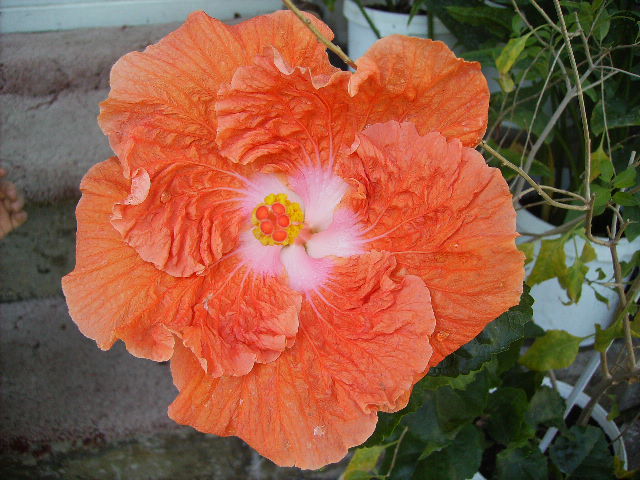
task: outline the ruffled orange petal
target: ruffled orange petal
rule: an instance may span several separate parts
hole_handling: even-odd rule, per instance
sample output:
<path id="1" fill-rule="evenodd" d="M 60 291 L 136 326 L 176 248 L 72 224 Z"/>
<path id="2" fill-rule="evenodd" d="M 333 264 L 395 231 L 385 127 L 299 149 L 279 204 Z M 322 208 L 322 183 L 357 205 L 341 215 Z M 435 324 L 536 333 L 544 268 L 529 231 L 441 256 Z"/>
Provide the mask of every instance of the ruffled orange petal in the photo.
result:
<path id="1" fill-rule="evenodd" d="M 523 279 L 523 256 L 515 246 L 515 215 L 508 186 L 497 169 L 488 167 L 480 154 L 474 150 L 461 146 L 458 140 L 447 141 L 443 136 L 434 132 L 421 137 L 413 124 L 389 122 L 369 127 L 359 137 L 359 145 L 354 155 L 339 166 L 339 173 L 353 185 L 352 193 L 344 200 L 371 226 L 369 248 L 394 252 L 400 265 L 407 268 L 408 273 L 419 275 L 429 289 L 436 318 L 436 331 L 430 340 L 435 350 L 429 365 L 435 365 L 444 357 L 472 339 L 491 321 L 519 301 Z"/>
<path id="2" fill-rule="evenodd" d="M 201 154 L 215 154 L 216 121 L 215 103 L 219 87 L 230 81 L 237 67 L 250 64 L 255 56 L 268 46 L 276 46 L 290 65 L 308 65 L 320 74 L 335 71 L 328 61 L 325 48 L 315 37 L 291 12 L 280 11 L 233 26 L 229 26 L 200 12 L 193 13 L 181 27 L 144 51 L 127 54 L 114 65 L 110 77 L 111 91 L 107 100 L 102 103 L 99 122 L 105 134 L 109 135 L 112 147 L 123 163 L 125 174 L 142 167 L 151 173 L 156 159 L 151 155 L 143 155 L 134 160 L 128 157 L 128 142 L 133 132 L 164 148 L 178 150 L 193 148 Z M 308 17 L 328 37 L 332 37 L 331 30 L 313 16 Z"/>
<path id="3" fill-rule="evenodd" d="M 115 206 L 111 223 L 121 233 L 124 240 L 135 249 L 143 260 L 153 263 L 157 268 L 174 276 L 185 277 L 203 273 L 207 267 L 213 264 L 236 246 L 239 234 L 244 224 L 250 225 L 240 203 L 241 197 L 246 186 L 243 180 L 231 172 L 227 172 L 205 165 L 186 163 L 176 159 L 176 163 L 164 167 L 151 176 L 143 169 L 135 170 L 130 195 Z M 144 188 L 142 192 L 136 182 L 139 178 Z"/>
<path id="4" fill-rule="evenodd" d="M 357 62 L 358 68 L 352 80 L 351 89 L 358 92 L 354 100 L 370 105 L 363 126 L 392 120 L 414 123 L 421 134 L 438 131 L 448 138 L 459 138 L 465 146 L 475 147 L 480 141 L 486 129 L 488 120 L 489 92 L 486 80 L 481 72 L 479 63 L 459 60 L 443 42 L 398 35 L 391 35 L 376 42 Z"/>
<path id="5" fill-rule="evenodd" d="M 218 122 L 218 141 L 223 155 L 240 164 L 249 164 L 261 159 L 286 170 L 288 164 L 314 166 L 330 164 L 343 147 L 350 146 L 355 136 L 357 126 L 350 114 L 348 105 L 353 101 L 348 93 L 349 72 L 338 72 L 333 75 L 319 75 L 311 68 L 296 68 L 287 62 L 286 58 L 276 49 L 270 49 L 264 54 L 255 58 L 254 64 L 238 69 L 229 86 L 222 88 L 217 106 Z"/>
<path id="6" fill-rule="evenodd" d="M 172 373 L 180 394 L 169 409 L 169 415 L 178 422 L 191 425 L 202 431 L 223 435 L 238 435 L 262 454 L 283 466 L 296 465 L 302 468 L 316 468 L 341 459 L 350 447 L 361 443 L 374 431 L 377 409 L 393 410 L 400 408 L 404 393 L 411 388 L 417 375 L 425 369 L 431 353 L 428 337 L 434 326 L 428 291 L 421 280 L 415 276 L 395 277 L 396 265 L 392 255 L 376 252 L 347 260 L 335 266 L 333 286 L 313 295 L 302 307 L 300 330 L 295 344 L 272 363 L 257 366 L 246 376 L 213 378 L 206 375 L 194 356 L 179 347 L 172 361 Z"/>
<path id="7" fill-rule="evenodd" d="M 293 345 L 298 328 L 298 319 L 302 298 L 300 294 L 290 289 L 286 284 L 286 279 L 256 274 L 246 267 L 238 256 L 222 261 L 207 276 L 202 298 L 194 306 L 194 319 L 190 324 L 176 331 L 183 339 L 184 344 L 193 351 L 210 377 L 225 375 L 246 375 L 256 363 L 268 363 L 273 361 L 288 347 Z"/>
<path id="8" fill-rule="evenodd" d="M 202 282 L 201 278 L 177 279 L 157 269 L 151 264 L 143 261 L 134 249 L 125 244 L 120 235 L 109 223 L 114 204 L 126 197 L 130 190 L 130 181 L 124 178 L 117 159 L 113 158 L 93 167 L 84 178 L 81 184 L 83 194 L 76 211 L 78 225 L 76 259 L 76 268 L 61 281 L 71 315 L 83 334 L 95 340 L 101 349 L 109 349 L 118 338 L 124 340 L 129 351 L 134 355 L 160 361 L 170 359 L 174 343 L 173 336 L 167 326 L 187 320 L 191 314 L 190 307 Z"/>

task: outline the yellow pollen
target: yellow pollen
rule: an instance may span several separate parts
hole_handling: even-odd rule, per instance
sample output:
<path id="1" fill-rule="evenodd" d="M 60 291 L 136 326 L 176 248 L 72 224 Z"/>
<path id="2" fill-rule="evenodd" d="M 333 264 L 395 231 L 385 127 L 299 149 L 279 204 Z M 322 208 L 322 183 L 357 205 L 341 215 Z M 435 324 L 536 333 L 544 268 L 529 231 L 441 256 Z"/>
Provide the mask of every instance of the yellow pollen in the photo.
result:
<path id="1" fill-rule="evenodd" d="M 264 198 L 264 202 L 257 205 L 252 214 L 253 234 L 262 244 L 267 246 L 278 245 L 289 245 L 295 241 L 303 227 L 304 221 L 304 213 L 299 203 L 290 201 L 285 193 L 275 194 L 271 193 Z"/>

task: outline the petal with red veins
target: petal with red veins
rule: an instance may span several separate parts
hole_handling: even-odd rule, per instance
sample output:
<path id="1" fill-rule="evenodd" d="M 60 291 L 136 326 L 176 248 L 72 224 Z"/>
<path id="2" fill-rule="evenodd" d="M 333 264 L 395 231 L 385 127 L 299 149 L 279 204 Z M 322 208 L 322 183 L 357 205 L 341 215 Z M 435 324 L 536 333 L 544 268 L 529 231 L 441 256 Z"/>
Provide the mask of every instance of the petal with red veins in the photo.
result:
<path id="1" fill-rule="evenodd" d="M 226 375 L 238 376 L 248 374 L 256 363 L 268 363 L 274 361 L 286 348 L 294 343 L 298 327 L 298 319 L 302 296 L 286 286 L 286 279 L 255 273 L 241 258 L 235 257 L 222 261 L 207 276 L 203 289 L 203 297 L 194 307 L 195 315 L 191 323 L 176 331 L 183 339 L 184 345 L 190 348 L 211 377 Z"/>
<path id="2" fill-rule="evenodd" d="M 431 342 L 435 350 L 430 365 L 435 365 L 444 357 L 472 339 L 492 320 L 519 302 L 523 279 L 523 256 L 515 246 L 515 215 L 508 186 L 498 170 L 487 166 L 481 155 L 474 150 L 462 146 L 458 140 L 447 141 L 443 136 L 434 132 L 421 137 L 413 124 L 390 122 L 369 127 L 359 137 L 359 146 L 352 157 L 339 165 L 338 172 L 354 186 L 343 202 L 359 214 L 370 231 L 367 235 L 369 248 L 394 252 L 400 264 L 411 274 L 419 275 L 430 290 L 437 323 Z"/>
<path id="3" fill-rule="evenodd" d="M 124 240 L 135 249 L 143 260 L 153 263 L 157 268 L 177 277 L 186 277 L 201 273 L 237 245 L 239 233 L 245 224 L 250 225 L 247 214 L 241 205 L 247 183 L 230 172 L 225 172 L 208 166 L 178 162 L 160 169 L 151 177 L 150 186 L 146 186 L 147 197 L 141 201 L 141 195 L 135 190 L 121 203 L 115 205 L 111 223 L 121 234 Z M 133 188 L 136 184 L 138 174 L 132 183 Z M 134 196 L 136 201 L 129 201 Z"/>
<path id="4" fill-rule="evenodd" d="M 157 269 L 153 265 L 142 260 L 136 251 L 125 243 L 119 233 L 110 225 L 109 220 L 115 203 L 123 200 L 132 189 L 131 181 L 124 178 L 118 160 L 114 158 L 93 166 L 81 183 L 82 197 L 76 211 L 78 226 L 75 270 L 62 279 L 62 284 L 72 318 L 84 335 L 95 340 L 100 348 L 107 350 L 119 339 L 124 340 L 129 351 L 134 355 L 158 361 L 168 360 L 173 353 L 174 339 L 170 330 L 173 326 L 190 320 L 192 303 L 196 297 L 202 282 L 201 278 L 175 278 Z"/>
<path id="5" fill-rule="evenodd" d="M 157 159 L 153 154 L 144 154 L 131 159 L 129 153 L 131 135 L 135 134 L 148 140 L 137 147 L 157 145 L 164 149 L 181 151 L 193 148 L 201 154 L 215 154 L 217 148 L 215 143 L 216 125 L 215 103 L 220 86 L 229 82 L 238 67 L 249 64 L 266 47 L 276 47 L 288 64 L 310 66 L 318 73 L 328 74 L 337 70 L 329 64 L 325 48 L 309 30 L 289 11 L 280 11 L 231 26 L 227 25 L 200 12 L 193 13 L 181 27 L 144 51 L 127 54 L 114 65 L 110 79 L 111 91 L 107 100 L 102 103 L 99 121 L 114 150 L 120 157 L 126 175 L 137 168 L 144 168 L 152 174 Z M 328 39 L 333 36 L 329 28 L 310 14 L 309 19 Z"/>
<path id="6" fill-rule="evenodd" d="M 318 167 L 331 164 L 335 156 L 344 148 L 351 145 L 358 127 L 350 112 L 349 105 L 352 101 L 347 88 L 350 77 L 348 72 L 338 72 L 332 75 L 320 75 L 311 68 L 290 66 L 279 50 L 272 49 L 255 59 L 255 63 L 238 69 L 228 87 L 222 87 L 217 105 L 218 123 L 218 133 L 217 140 L 222 153 L 232 161 L 242 164 L 249 164 L 258 160 L 262 163 L 274 164 L 279 169 L 290 171 L 293 167 L 302 165 Z"/>
<path id="7" fill-rule="evenodd" d="M 172 363 L 174 382 L 181 392 L 169 409 L 169 414 L 174 420 L 217 435 L 238 435 L 262 454 L 283 466 L 294 465 L 304 468 L 316 468 L 341 459 L 350 447 L 362 443 L 375 429 L 377 409 L 395 410 L 403 406 L 404 394 L 412 388 L 417 375 L 424 370 L 431 354 L 428 337 L 433 330 L 434 320 L 428 291 L 421 280 L 416 276 L 395 277 L 396 263 L 391 254 L 374 252 L 342 261 L 336 268 L 338 273 L 334 281 L 336 293 L 327 289 L 311 295 L 311 300 L 303 302 L 300 330 L 294 346 L 284 352 L 273 363 L 257 365 L 245 376 L 212 378 L 206 374 L 195 357 L 185 348 L 177 348 Z"/>
<path id="8" fill-rule="evenodd" d="M 394 120 L 414 123 L 421 134 L 438 131 L 448 138 L 459 138 L 465 146 L 475 147 L 483 137 L 488 122 L 489 88 L 477 62 L 467 62 L 456 57 L 450 49 L 442 42 L 397 35 L 392 35 L 379 40 L 356 62 L 358 67 L 350 86 L 357 102 L 367 104 L 369 108 L 361 126 Z"/>

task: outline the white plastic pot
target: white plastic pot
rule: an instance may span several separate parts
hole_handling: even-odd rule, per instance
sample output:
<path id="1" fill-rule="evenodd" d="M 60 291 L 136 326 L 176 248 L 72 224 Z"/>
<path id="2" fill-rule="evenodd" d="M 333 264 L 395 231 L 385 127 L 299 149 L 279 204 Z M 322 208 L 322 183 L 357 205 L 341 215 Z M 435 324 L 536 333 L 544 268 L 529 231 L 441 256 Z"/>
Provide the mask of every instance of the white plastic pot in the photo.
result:
<path id="1" fill-rule="evenodd" d="M 409 14 L 392 13 L 365 7 L 369 16 L 380 32 L 383 37 L 393 34 L 400 34 L 425 38 L 428 32 L 427 15 L 416 15 L 409 24 Z M 361 57 L 377 39 L 369 24 L 356 3 L 352 0 L 344 0 L 343 13 L 348 22 L 348 55 L 355 60 Z M 434 18 L 433 28 L 434 32 L 434 40 L 441 40 L 451 48 L 455 45 L 456 39 L 437 18 Z"/>
<path id="2" fill-rule="evenodd" d="M 593 285 L 599 294 L 609 299 L 609 306 L 597 299 L 592 288 L 584 283 L 580 300 L 577 304 L 565 305 L 568 300 L 566 293 L 561 287 L 557 279 L 553 278 L 532 287 L 531 294 L 535 301 L 533 306 L 534 321 L 544 329 L 562 329 L 576 336 L 584 337 L 595 333 L 595 325 L 608 326 L 613 319 L 618 302 L 618 296 L 613 289 L 597 285 Z M 540 234 L 555 228 L 554 226 L 540 219 L 523 208 L 519 208 L 517 219 L 517 231 L 524 235 L 517 240 L 518 244 L 530 239 L 525 233 Z M 590 280 L 598 280 L 597 268 L 601 268 L 607 276 L 605 281 L 612 277 L 613 269 L 610 250 L 606 247 L 592 243 L 597 255 L 597 259 L 587 264 L 589 271 L 586 277 Z M 636 250 L 640 249 L 640 238 L 631 243 L 624 239 L 618 245 L 619 261 L 629 261 Z M 571 266 L 575 260 L 577 251 L 579 256 L 585 241 L 576 236 L 576 247 L 570 239 L 565 245 L 567 265 Z M 534 240 L 535 258 L 527 267 L 527 276 L 531 271 L 541 247 L 541 240 Z M 595 338 L 591 337 L 583 342 L 583 346 L 592 344 Z M 544 238 L 558 238 L 555 236 Z"/>

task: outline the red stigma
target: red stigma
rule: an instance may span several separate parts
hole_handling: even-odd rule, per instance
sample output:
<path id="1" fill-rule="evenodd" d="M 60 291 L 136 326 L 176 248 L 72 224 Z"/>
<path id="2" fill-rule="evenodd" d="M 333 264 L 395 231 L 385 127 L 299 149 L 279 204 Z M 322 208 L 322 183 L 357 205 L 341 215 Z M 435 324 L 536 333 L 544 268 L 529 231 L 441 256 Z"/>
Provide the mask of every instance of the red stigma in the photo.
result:
<path id="1" fill-rule="evenodd" d="M 283 215 L 286 211 L 286 210 L 285 206 L 279 203 L 276 203 L 272 205 L 272 210 L 275 215 L 280 216 L 278 215 Z"/>
<path id="2" fill-rule="evenodd" d="M 266 206 L 262 205 L 256 209 L 255 215 L 258 220 L 264 220 L 268 218 L 269 214 L 269 208 Z"/>

